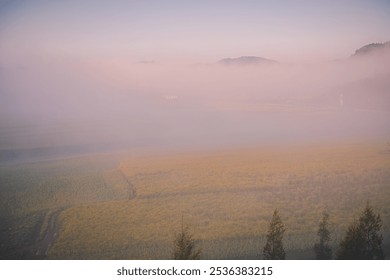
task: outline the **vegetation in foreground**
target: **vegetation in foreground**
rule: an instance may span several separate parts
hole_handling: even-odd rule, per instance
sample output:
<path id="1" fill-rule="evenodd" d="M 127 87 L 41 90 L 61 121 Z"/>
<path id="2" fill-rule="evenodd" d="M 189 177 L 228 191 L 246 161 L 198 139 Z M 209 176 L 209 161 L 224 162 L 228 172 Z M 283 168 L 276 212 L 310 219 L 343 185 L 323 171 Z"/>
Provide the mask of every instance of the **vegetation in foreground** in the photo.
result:
<path id="1" fill-rule="evenodd" d="M 337 253 L 337 259 L 344 260 L 367 260 L 384 259 L 385 257 L 382 247 L 382 242 L 383 238 L 381 232 L 382 222 L 379 214 L 376 214 L 371 206 L 367 203 L 365 208 L 362 212 L 358 222 L 354 221 L 348 228 L 345 236 L 341 241 Z M 283 247 L 283 236 L 286 230 L 279 215 L 278 210 L 276 209 L 271 220 L 268 231 L 266 244 L 263 250 L 264 259 L 269 260 L 283 260 L 287 257 Z M 313 247 L 317 260 L 329 260 L 333 258 L 331 249 L 328 244 L 331 239 L 328 228 L 328 223 L 329 215 L 325 212 L 319 225 L 318 235 L 319 240 Z"/>
<path id="2" fill-rule="evenodd" d="M 354 221 L 348 228 L 345 237 L 341 240 L 337 256 L 338 259 L 358 260 L 363 260 L 384 259 L 385 257 L 382 247 L 382 243 L 383 237 L 381 233 L 382 223 L 380 215 L 375 213 L 372 207 L 368 203 L 361 214 L 358 221 Z"/>
<path id="3" fill-rule="evenodd" d="M 195 260 L 200 259 L 201 255 L 201 251 L 198 247 L 197 249 L 196 246 L 195 241 L 191 234 L 188 226 L 186 227 L 185 228 L 184 224 L 182 219 L 182 224 L 180 232 L 176 234 L 174 242 L 174 246 L 173 259 L 178 260 Z"/>
<path id="4" fill-rule="evenodd" d="M 318 240 L 318 221 L 325 209 L 331 217 L 327 226 L 332 235 L 327 245 L 335 252 L 362 204 L 368 200 L 381 215 L 383 241 L 382 246 L 385 255 L 389 256 L 390 224 L 390 157 L 382 145 L 340 145 L 298 148 L 256 149 L 186 155 L 145 157 L 137 156 L 112 161 L 108 156 L 83 158 L 41 163 L 0 167 L 1 203 L 1 243 L 0 254 L 2 258 L 102 259 L 172 259 L 172 241 L 181 216 L 191 223 L 195 240 L 202 249 L 202 259 L 259 259 L 265 245 L 270 213 L 277 207 L 287 230 L 283 237 L 283 245 L 287 259 L 312 259 L 316 257 L 313 246 Z M 59 211 L 55 223 L 56 237 L 45 254 L 36 254 L 34 244 L 45 237 L 52 213 Z"/>
<path id="5" fill-rule="evenodd" d="M 268 232 L 266 236 L 267 240 L 263 250 L 263 256 L 265 260 L 285 260 L 286 254 L 283 245 L 283 236 L 286 230 L 283 224 L 279 214 L 278 210 L 276 209 L 273 214 L 272 219 L 270 223 Z"/>
<path id="6" fill-rule="evenodd" d="M 329 226 L 329 214 L 326 212 L 324 212 L 322 218 L 321 222 L 319 224 L 319 228 L 317 233 L 318 237 L 318 242 L 316 242 L 313 248 L 316 256 L 317 261 L 318 260 L 329 260 L 333 258 L 332 255 L 332 249 L 329 244 L 331 240 L 331 234 L 328 228 Z"/>

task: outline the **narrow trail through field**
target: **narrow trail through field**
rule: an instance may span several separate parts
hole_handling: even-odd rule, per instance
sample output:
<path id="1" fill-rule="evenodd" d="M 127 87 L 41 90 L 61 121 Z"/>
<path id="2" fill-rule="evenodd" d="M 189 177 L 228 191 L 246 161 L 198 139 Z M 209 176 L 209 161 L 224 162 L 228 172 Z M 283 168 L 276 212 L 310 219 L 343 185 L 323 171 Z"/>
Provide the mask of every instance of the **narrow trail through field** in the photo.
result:
<path id="1" fill-rule="evenodd" d="M 51 246 L 57 237 L 58 236 L 57 219 L 59 215 L 64 209 L 60 209 L 52 213 L 49 219 L 46 231 L 43 240 L 34 245 L 36 247 L 36 251 L 35 255 L 38 257 L 46 257 Z"/>
<path id="2" fill-rule="evenodd" d="M 45 219 L 44 219 L 42 227 L 45 227 L 45 230 L 43 239 L 39 240 L 33 245 L 30 248 L 34 251 L 35 257 L 40 258 L 46 258 L 53 243 L 58 237 L 58 218 L 61 212 L 67 208 L 60 208 L 62 209 L 53 210 L 49 211 L 47 215 L 51 215 Z M 114 190 L 129 200 L 136 198 L 136 188 L 123 173 L 119 170 L 110 170 L 108 174 L 105 179 L 105 183 Z"/>
<path id="3" fill-rule="evenodd" d="M 120 173 L 123 178 L 126 182 L 128 186 L 128 199 L 131 200 L 129 199 L 133 199 L 135 198 L 137 194 L 136 193 L 136 189 L 135 187 L 130 181 L 125 174 L 121 171 L 120 172 Z"/>
<path id="4" fill-rule="evenodd" d="M 130 200 L 136 198 L 136 189 L 135 187 L 124 173 L 119 169 L 111 169 L 103 171 L 103 178 L 105 186 L 109 191 L 113 193 L 112 199 L 118 200 L 119 199 L 125 199 Z"/>
<path id="5" fill-rule="evenodd" d="M 159 192 L 153 194 L 149 194 L 143 195 L 138 196 L 138 199 L 156 199 L 166 197 L 178 197 L 198 195 L 219 194 L 243 194 L 252 195 L 257 193 L 261 193 L 268 192 L 271 190 L 269 187 L 249 187 L 245 188 L 234 188 L 230 189 L 212 190 L 187 191 L 185 193 L 184 191 L 180 192 L 169 192 L 165 193 Z"/>

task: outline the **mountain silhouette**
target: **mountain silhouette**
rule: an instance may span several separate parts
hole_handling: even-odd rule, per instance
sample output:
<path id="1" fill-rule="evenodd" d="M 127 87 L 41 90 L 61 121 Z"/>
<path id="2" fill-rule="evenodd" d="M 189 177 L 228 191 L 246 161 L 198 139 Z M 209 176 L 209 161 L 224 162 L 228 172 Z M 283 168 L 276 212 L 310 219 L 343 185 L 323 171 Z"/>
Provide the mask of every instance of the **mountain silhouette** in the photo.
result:
<path id="1" fill-rule="evenodd" d="M 253 56 L 240 56 L 242 57 L 234 58 L 226 58 L 222 59 L 217 62 L 218 64 L 227 65 L 248 65 L 267 64 L 272 64 L 277 63 L 277 61 L 261 57 Z"/>

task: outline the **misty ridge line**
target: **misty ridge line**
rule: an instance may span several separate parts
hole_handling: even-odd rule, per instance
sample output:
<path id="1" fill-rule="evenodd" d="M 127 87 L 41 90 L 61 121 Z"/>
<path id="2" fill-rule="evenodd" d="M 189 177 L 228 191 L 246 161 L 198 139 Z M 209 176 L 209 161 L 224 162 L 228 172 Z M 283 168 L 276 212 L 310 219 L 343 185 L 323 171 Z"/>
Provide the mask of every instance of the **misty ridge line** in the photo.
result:
<path id="1" fill-rule="evenodd" d="M 254 56 L 240 56 L 242 57 L 228 58 L 224 58 L 216 62 L 217 64 L 224 65 L 253 65 L 266 64 L 283 63 L 276 60 L 271 59 L 262 57 Z M 372 43 L 359 48 L 349 57 L 357 57 L 366 55 L 381 51 L 386 51 L 390 50 L 390 41 L 382 43 Z"/>
<path id="2" fill-rule="evenodd" d="M 298 63 L 287 63 L 282 61 L 254 55 L 245 55 L 237 57 L 226 57 L 214 62 L 204 63 L 195 63 L 190 65 L 194 66 L 219 64 L 220 65 L 237 65 L 244 64 L 253 65 L 265 63 L 266 64 L 271 64 L 275 63 L 282 64 L 300 64 Z M 390 40 L 385 42 L 370 43 L 361 47 L 357 49 L 348 57 L 331 59 L 327 61 L 321 61 L 309 63 L 310 64 L 320 64 L 326 62 L 335 62 L 344 60 L 349 59 L 355 57 L 362 57 L 367 55 L 390 50 Z M 26 60 L 27 56 L 35 57 L 36 62 L 41 61 L 41 62 L 50 63 L 51 59 L 61 57 L 61 53 L 49 55 L 51 54 L 38 53 L 30 52 L 30 54 L 25 54 L 20 56 L 21 60 Z M 160 62 L 156 60 L 150 59 L 145 59 L 143 60 L 129 62 L 130 64 L 147 65 L 164 65 L 164 62 Z M 0 65 L 0 70 L 3 69 L 3 70 L 7 69 L 6 65 L 7 59 L 3 59 L 3 64 L 5 65 Z M 111 60 L 115 63 L 119 63 L 118 62 L 113 55 L 113 59 L 109 58 L 106 60 Z M 19 60 L 15 59 L 16 63 L 21 63 L 21 61 L 17 62 Z M 67 55 L 63 54 L 65 59 L 67 59 Z M 74 58 L 82 56 L 74 55 Z M 184 64 L 176 64 L 182 66 Z M 84 58 L 79 61 L 85 60 Z M 19 67 L 24 68 L 20 65 Z"/>
<path id="3" fill-rule="evenodd" d="M 274 142 L 279 143 L 325 141 L 332 139 L 344 139 L 389 138 L 388 115 L 390 111 L 390 66 L 389 42 L 381 44 L 371 44 L 356 50 L 354 55 L 344 60 L 313 64 L 287 64 L 255 56 L 246 56 L 225 60 L 206 65 L 188 65 L 166 64 L 148 60 L 138 63 L 123 59 L 53 57 L 47 56 L 24 58 L 18 68 L 0 68 L 0 149 L 4 158 L 16 158 L 33 155 L 40 151 L 44 154 L 57 153 L 52 150 L 57 147 L 61 154 L 121 150 L 130 147 L 175 147 L 179 148 L 240 146 Z"/>

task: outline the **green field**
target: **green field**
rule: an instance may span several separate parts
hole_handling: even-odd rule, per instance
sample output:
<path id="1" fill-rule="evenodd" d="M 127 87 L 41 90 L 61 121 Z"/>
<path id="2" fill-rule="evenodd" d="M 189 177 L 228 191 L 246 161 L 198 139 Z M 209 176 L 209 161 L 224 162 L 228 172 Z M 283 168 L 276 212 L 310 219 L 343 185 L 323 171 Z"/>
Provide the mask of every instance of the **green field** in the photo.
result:
<path id="1" fill-rule="evenodd" d="M 312 247 L 315 241 L 318 223 L 324 210 L 329 211 L 332 244 L 335 251 L 348 225 L 357 218 L 367 201 L 380 213 L 383 223 L 384 246 L 386 255 L 390 256 L 390 153 L 383 144 L 369 143 L 279 147 L 273 146 L 210 152 L 164 154 L 143 156 L 130 154 L 90 156 L 38 163 L 7 165 L 0 166 L 1 257 L 7 259 L 19 258 L 82 259 L 171 259 L 173 237 L 180 228 L 182 215 L 202 250 L 202 259 L 247 259 L 260 258 L 269 221 L 275 208 L 279 209 L 283 221 L 287 229 L 284 242 L 288 259 L 314 259 Z M 45 245 L 45 238 L 52 226 L 52 241 Z"/>

